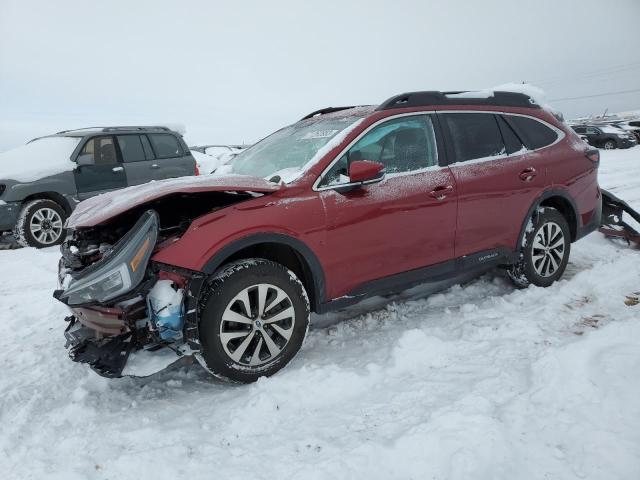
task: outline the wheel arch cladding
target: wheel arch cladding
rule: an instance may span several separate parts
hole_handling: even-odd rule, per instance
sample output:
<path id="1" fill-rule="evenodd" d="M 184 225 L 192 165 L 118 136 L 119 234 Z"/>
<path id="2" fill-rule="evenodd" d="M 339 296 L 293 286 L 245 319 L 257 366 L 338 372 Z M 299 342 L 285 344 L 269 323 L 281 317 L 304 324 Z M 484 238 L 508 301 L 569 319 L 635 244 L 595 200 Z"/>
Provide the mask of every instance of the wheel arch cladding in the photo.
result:
<path id="1" fill-rule="evenodd" d="M 578 217 L 576 212 L 576 208 L 572 200 L 567 196 L 553 195 L 540 202 L 540 206 L 547 207 L 551 207 L 556 209 L 564 216 L 568 223 L 572 242 L 576 240 L 577 236 L 578 223 Z"/>
<path id="2" fill-rule="evenodd" d="M 529 209 L 523 221 L 518 239 L 518 244 L 517 249 L 525 233 L 528 222 L 538 207 L 549 207 L 554 208 L 560 212 L 565 218 L 569 226 L 571 241 L 573 242 L 577 239 L 578 223 L 577 206 L 571 197 L 566 192 L 559 190 L 548 190 L 541 195 L 532 205 Z"/>
<path id="3" fill-rule="evenodd" d="M 72 210 L 71 206 L 68 201 L 64 196 L 59 193 L 55 192 L 40 192 L 28 196 L 21 202 L 24 204 L 36 200 L 50 200 L 60 205 L 64 210 L 66 215 L 68 216 L 71 214 Z"/>
<path id="4" fill-rule="evenodd" d="M 325 300 L 325 278 L 322 266 L 314 252 L 305 244 L 299 240 L 283 234 L 256 234 L 230 243 L 217 252 L 203 267 L 203 271 L 210 275 L 223 265 L 230 262 L 245 258 L 263 258 L 283 265 L 296 274 L 306 289 L 313 311 L 318 311 L 319 307 Z"/>

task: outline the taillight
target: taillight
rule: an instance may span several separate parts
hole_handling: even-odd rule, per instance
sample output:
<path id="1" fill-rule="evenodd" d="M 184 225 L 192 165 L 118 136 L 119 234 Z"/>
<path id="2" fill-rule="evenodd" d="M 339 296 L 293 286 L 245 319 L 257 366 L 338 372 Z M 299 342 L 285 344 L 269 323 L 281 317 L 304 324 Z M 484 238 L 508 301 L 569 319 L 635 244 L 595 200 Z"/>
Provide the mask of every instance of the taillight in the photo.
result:
<path id="1" fill-rule="evenodd" d="M 196 162 L 195 169 L 195 176 L 199 176 L 200 174 L 200 172 L 197 164 Z"/>
<path id="2" fill-rule="evenodd" d="M 599 165 L 600 157 L 599 150 L 595 149 L 590 149 L 586 151 L 586 157 L 594 163 Z"/>

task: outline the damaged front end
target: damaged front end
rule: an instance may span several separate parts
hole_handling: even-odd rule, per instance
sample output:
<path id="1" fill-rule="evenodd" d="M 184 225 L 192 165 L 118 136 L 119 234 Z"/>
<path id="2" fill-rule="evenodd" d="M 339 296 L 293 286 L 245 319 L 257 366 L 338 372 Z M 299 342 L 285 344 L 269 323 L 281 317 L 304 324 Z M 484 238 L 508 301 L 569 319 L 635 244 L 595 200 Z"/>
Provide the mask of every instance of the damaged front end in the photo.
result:
<path id="1" fill-rule="evenodd" d="M 53 296 L 69 306 L 71 313 L 66 319 L 69 323 L 65 333 L 70 356 L 75 361 L 89 364 L 97 373 L 109 377 L 149 375 L 186 356 L 197 353 L 199 349 L 197 306 L 200 290 L 205 278 L 204 273 L 154 261 L 153 257 L 181 240 L 195 220 L 213 214 L 220 210 L 280 190 L 280 186 L 260 178 L 245 176 L 204 176 L 169 179 L 102 194 L 81 202 L 66 222 L 67 237 L 61 246 L 62 256 L 59 267 L 59 288 Z"/>
<path id="2" fill-rule="evenodd" d="M 154 367 L 151 372 L 148 364 L 142 363 L 142 375 L 148 375 L 165 367 L 191 352 L 183 333 L 189 304 L 191 313 L 195 311 L 195 298 L 189 298 L 189 289 L 192 282 L 197 283 L 201 276 L 198 272 L 178 272 L 171 268 L 149 261 L 159 242 L 160 227 L 158 214 L 153 210 L 146 210 L 127 232 L 113 245 L 98 241 L 96 229 L 73 231 L 62 247 L 63 256 L 60 263 L 60 288 L 53 296 L 70 307 L 73 314 L 66 318 L 69 324 L 65 332 L 70 358 L 76 362 L 85 363 L 102 376 L 113 377 L 137 373 L 126 367 L 132 355 L 163 351 L 154 356 Z M 110 234 L 119 229 L 110 227 Z"/>

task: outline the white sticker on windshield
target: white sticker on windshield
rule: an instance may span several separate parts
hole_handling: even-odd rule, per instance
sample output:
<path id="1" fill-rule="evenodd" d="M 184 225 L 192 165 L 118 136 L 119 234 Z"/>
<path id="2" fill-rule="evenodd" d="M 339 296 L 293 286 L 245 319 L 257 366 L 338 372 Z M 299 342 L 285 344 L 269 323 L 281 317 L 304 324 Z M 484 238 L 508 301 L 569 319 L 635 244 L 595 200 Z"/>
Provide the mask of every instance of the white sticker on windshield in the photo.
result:
<path id="1" fill-rule="evenodd" d="M 314 131 L 308 132 L 300 138 L 303 139 L 310 139 L 329 138 L 334 136 L 338 131 L 339 130 L 317 130 L 319 131 Z"/>

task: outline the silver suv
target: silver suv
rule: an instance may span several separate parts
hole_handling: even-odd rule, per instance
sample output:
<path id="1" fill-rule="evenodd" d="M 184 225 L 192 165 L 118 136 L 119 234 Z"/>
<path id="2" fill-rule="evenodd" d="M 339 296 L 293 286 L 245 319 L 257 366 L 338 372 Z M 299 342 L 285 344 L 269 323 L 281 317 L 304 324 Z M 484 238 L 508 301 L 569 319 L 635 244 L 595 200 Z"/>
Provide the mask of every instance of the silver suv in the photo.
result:
<path id="1" fill-rule="evenodd" d="M 156 180 L 197 174 L 196 163 L 181 135 L 165 127 L 95 127 L 84 129 L 63 131 L 52 135 L 35 139 L 23 146 L 0 154 L 0 232 L 12 231 L 21 245 L 41 248 L 60 243 L 64 237 L 64 223 L 79 201 L 101 193 Z"/>

